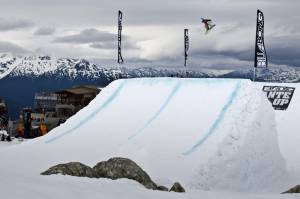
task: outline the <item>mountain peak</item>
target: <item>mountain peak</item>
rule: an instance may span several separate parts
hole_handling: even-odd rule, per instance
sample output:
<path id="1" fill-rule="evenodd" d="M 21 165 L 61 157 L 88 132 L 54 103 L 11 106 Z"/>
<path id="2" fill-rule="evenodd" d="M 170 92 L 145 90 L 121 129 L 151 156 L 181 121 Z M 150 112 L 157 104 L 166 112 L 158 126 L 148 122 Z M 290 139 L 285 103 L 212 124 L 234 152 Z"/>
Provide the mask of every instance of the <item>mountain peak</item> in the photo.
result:
<path id="1" fill-rule="evenodd" d="M 120 78 L 149 77 L 186 77 L 186 69 L 180 68 L 139 67 L 141 68 L 132 67 L 112 68 L 100 67 L 100 64 L 95 64 L 86 59 L 62 58 L 57 58 L 46 55 L 31 55 L 15 56 L 11 54 L 0 54 L 0 79 L 7 76 L 12 77 L 21 77 L 34 78 L 44 76 L 52 78 L 83 79 L 106 79 L 108 82 Z M 283 82 L 300 82 L 300 70 L 292 67 L 271 67 L 273 68 L 259 69 L 257 75 L 257 81 Z M 249 69 L 242 69 L 223 71 L 215 69 L 206 69 L 188 70 L 188 77 L 209 78 L 207 77 L 238 78 L 251 79 L 252 77 L 253 70 L 248 68 Z"/>

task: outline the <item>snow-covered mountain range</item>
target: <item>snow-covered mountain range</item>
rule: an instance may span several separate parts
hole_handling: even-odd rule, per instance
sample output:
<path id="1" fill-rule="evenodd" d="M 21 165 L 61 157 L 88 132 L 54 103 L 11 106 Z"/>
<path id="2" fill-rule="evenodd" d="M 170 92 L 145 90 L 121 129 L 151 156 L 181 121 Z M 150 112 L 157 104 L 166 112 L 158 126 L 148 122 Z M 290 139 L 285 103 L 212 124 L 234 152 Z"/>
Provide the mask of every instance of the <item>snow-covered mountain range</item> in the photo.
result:
<path id="1" fill-rule="evenodd" d="M 185 77 L 188 75 L 189 78 L 235 78 L 252 79 L 253 70 L 249 68 L 236 70 L 200 69 L 188 69 L 187 74 L 184 68 L 161 67 L 157 66 L 149 67 L 143 67 L 143 64 L 130 65 L 122 65 L 122 67 L 113 67 L 108 64 L 95 64 L 88 60 L 84 59 L 55 58 L 47 55 L 39 55 L 17 56 L 6 54 L 0 54 L 0 97 L 5 99 L 8 105 L 10 113 L 16 118 L 21 108 L 25 106 L 33 106 L 33 97 L 36 92 L 52 92 L 79 85 L 90 85 L 105 86 L 114 80 L 122 78 L 159 77 Z M 258 70 L 256 81 L 279 82 L 300 82 L 300 69 L 289 67 L 273 68 Z"/>
<path id="2" fill-rule="evenodd" d="M 42 77 L 49 77 L 57 79 L 67 79 L 71 80 L 78 79 L 82 79 L 97 80 L 101 79 L 107 81 L 105 84 L 110 82 L 113 80 L 121 78 L 150 77 L 164 77 L 168 76 L 181 77 L 185 77 L 185 70 L 176 68 L 166 68 L 154 66 L 150 67 L 137 66 L 133 67 L 118 67 L 112 68 L 106 65 L 95 64 L 85 59 L 56 58 L 45 55 L 17 56 L 6 54 L 2 54 L 0 57 L 0 79 L 7 78 L 19 77 L 33 78 L 31 79 Z M 292 67 L 281 67 L 272 68 L 259 70 L 257 74 L 257 80 L 260 81 L 283 82 L 300 82 L 300 70 Z M 208 77 L 213 78 L 242 78 L 251 79 L 253 73 L 252 69 L 246 68 L 247 69 L 229 70 L 205 69 L 189 69 L 188 72 L 189 77 L 208 78 Z"/>
<path id="3" fill-rule="evenodd" d="M 0 55 L 0 78 L 11 77 L 21 77 L 36 78 L 42 76 L 55 76 L 58 78 L 67 78 L 71 79 L 82 78 L 94 78 L 94 79 L 112 76 L 114 76 L 121 72 L 117 70 L 108 70 L 100 67 L 84 59 L 75 59 L 61 58 L 59 59 L 48 56 L 15 56 L 4 54 Z"/>
<path id="4" fill-rule="evenodd" d="M 82 79 L 87 79 L 96 81 L 100 79 L 107 84 L 113 80 L 121 78 L 150 77 L 167 77 L 171 76 L 178 77 L 183 77 L 186 73 L 184 69 L 169 69 L 158 67 L 116 67 L 112 68 L 108 66 L 103 66 L 99 64 L 95 64 L 85 59 L 54 58 L 49 56 L 15 56 L 4 54 L 0 56 L 0 79 L 7 78 L 29 78 L 34 79 L 42 77 L 46 78 L 65 79 L 71 80 Z M 224 74 L 224 72 L 209 70 L 199 71 L 189 70 L 189 77 L 201 77 L 205 78 L 210 77 L 216 77 L 220 74 Z"/>

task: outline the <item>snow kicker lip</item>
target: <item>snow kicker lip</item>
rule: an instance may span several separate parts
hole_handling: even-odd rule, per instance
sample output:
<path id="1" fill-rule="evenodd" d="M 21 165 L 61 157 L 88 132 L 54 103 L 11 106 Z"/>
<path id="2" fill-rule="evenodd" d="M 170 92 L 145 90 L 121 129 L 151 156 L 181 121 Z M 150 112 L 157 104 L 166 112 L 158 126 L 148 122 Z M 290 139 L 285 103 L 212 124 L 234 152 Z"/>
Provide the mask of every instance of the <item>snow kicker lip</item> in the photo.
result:
<path id="1" fill-rule="evenodd" d="M 50 139 L 45 141 L 45 143 L 50 143 L 67 135 L 71 133 L 75 130 L 79 128 L 84 124 L 93 118 L 94 118 L 94 116 L 101 112 L 101 111 L 110 105 L 112 101 L 116 98 L 125 85 L 126 81 L 122 80 L 122 81 L 115 91 L 115 92 L 110 95 L 103 103 L 99 108 L 94 111 L 89 115 L 83 119 L 76 125 L 72 128 Z"/>
<path id="2" fill-rule="evenodd" d="M 232 104 L 237 95 L 239 91 L 241 86 L 241 82 L 239 81 L 235 86 L 225 105 L 223 107 L 217 118 L 211 126 L 205 135 L 199 140 L 189 149 L 182 153 L 184 156 L 189 155 L 192 153 L 208 139 L 215 131 L 219 126 L 222 121 L 223 120 L 226 113 Z"/>
<path id="3" fill-rule="evenodd" d="M 128 140 L 130 140 L 134 138 L 140 134 L 146 128 L 163 112 L 168 105 L 171 100 L 176 94 L 180 88 L 181 86 L 181 82 L 177 82 L 166 99 L 162 105 L 160 107 L 156 113 L 146 122 L 142 128 L 141 128 L 134 134 L 129 137 L 128 136 Z"/>

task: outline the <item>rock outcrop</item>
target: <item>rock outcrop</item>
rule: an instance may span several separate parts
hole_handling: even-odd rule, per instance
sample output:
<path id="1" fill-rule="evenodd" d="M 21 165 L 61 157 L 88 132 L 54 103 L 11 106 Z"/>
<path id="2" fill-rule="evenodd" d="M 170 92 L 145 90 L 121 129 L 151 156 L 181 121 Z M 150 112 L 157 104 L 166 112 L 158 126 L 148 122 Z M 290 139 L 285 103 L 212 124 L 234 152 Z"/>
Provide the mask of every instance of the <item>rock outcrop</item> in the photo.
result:
<path id="1" fill-rule="evenodd" d="M 56 165 L 41 173 L 41 175 L 49 175 L 58 174 L 74 176 L 80 177 L 99 178 L 108 178 L 114 180 L 124 178 L 134 180 L 138 182 L 148 189 L 164 191 L 169 191 L 169 189 L 164 186 L 159 186 L 153 182 L 149 175 L 139 166 L 133 161 L 127 158 L 116 157 L 108 160 L 104 161 L 98 163 L 92 168 L 83 164 L 79 162 L 71 162 L 69 163 Z M 172 187 L 170 191 L 179 192 L 185 192 L 184 188 L 177 181 Z"/>
<path id="2" fill-rule="evenodd" d="M 169 189 L 167 187 L 163 186 L 159 186 L 158 185 L 157 190 L 164 191 L 169 191 Z"/>
<path id="3" fill-rule="evenodd" d="M 58 174 L 74 176 L 80 177 L 84 177 L 95 178 L 96 175 L 93 169 L 79 162 L 72 162 L 65 164 L 61 164 L 54 166 L 50 168 L 46 171 L 40 174 L 43 175 L 49 175 Z"/>
<path id="4" fill-rule="evenodd" d="M 296 186 L 282 193 L 282 194 L 291 193 L 300 193 L 300 185 L 296 185 Z"/>
<path id="5" fill-rule="evenodd" d="M 185 192 L 185 190 L 179 182 L 175 182 L 173 186 L 171 187 L 170 192 L 173 191 L 173 192 L 177 192 L 181 193 Z"/>
<path id="6" fill-rule="evenodd" d="M 97 179 L 98 178 L 107 178 L 115 180 L 116 179 L 125 178 L 134 180 L 140 183 L 149 189 L 157 190 L 157 185 L 153 182 L 148 174 L 140 167 L 134 162 L 130 159 L 117 157 L 118 158 L 112 158 L 107 161 L 100 162 L 96 164 L 93 168 L 96 174 Z"/>

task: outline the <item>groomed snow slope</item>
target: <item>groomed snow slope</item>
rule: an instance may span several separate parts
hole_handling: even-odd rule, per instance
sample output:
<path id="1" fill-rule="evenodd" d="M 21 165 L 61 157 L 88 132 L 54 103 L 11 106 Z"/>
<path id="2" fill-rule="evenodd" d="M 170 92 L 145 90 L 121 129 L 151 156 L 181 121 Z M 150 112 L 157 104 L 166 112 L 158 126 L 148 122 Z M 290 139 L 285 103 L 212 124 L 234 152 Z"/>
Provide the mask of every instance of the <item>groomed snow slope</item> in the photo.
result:
<path id="1" fill-rule="evenodd" d="M 295 168 L 286 163 L 287 157 L 282 157 L 280 149 L 284 149 L 285 142 L 278 142 L 278 117 L 260 89 L 261 85 L 247 80 L 212 79 L 146 78 L 144 79 L 118 80 L 112 83 L 107 87 L 85 108 L 79 112 L 65 123 L 45 136 L 20 145 L 1 150 L 0 178 L 5 180 L 0 190 L 10 189 L 13 185 L 15 196 L 22 195 L 32 191 L 40 196 L 54 196 L 44 188 L 51 184 L 51 189 L 66 193 L 73 181 L 87 183 L 87 179 L 76 179 L 70 177 L 53 176 L 49 177 L 41 176 L 38 174 L 55 164 L 76 161 L 92 166 L 99 162 L 115 156 L 127 157 L 137 162 L 157 183 L 169 186 L 175 181 L 179 181 L 189 190 L 199 190 L 247 192 L 266 192 L 279 193 L 287 188 L 291 183 L 286 165 Z M 90 180 L 91 186 L 100 181 Z M 287 155 L 288 148 L 283 155 Z M 295 97 L 300 98 L 296 92 Z"/>
<path id="2" fill-rule="evenodd" d="M 300 183 L 300 159 L 298 153 L 300 149 L 300 125 L 299 121 L 300 115 L 300 83 L 256 83 L 258 90 L 262 90 L 263 86 L 281 86 L 294 87 L 295 89 L 293 97 L 287 110 L 283 111 L 274 111 L 275 115 L 276 127 L 278 133 L 278 137 L 280 149 L 281 153 L 286 161 L 286 166 L 289 174 L 290 180 L 289 187 L 293 186 Z"/>

